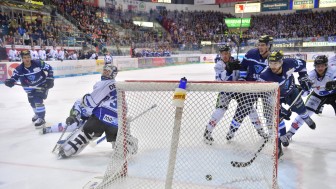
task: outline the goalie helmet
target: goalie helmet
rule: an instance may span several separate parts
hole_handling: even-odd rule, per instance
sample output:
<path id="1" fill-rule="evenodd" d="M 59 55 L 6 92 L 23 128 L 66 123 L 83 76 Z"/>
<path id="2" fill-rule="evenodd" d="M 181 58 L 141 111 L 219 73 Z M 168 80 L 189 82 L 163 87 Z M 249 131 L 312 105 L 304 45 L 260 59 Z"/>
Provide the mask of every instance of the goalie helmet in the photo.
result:
<path id="1" fill-rule="evenodd" d="M 273 40 L 273 37 L 268 35 L 264 35 L 260 37 L 258 41 L 260 42 L 258 43 L 265 43 L 267 45 L 272 44 Z"/>
<path id="2" fill-rule="evenodd" d="M 326 64 L 327 66 L 328 62 L 328 58 L 324 55 L 320 55 L 316 57 L 314 61 L 314 66 L 322 64 Z"/>
<path id="3" fill-rule="evenodd" d="M 278 62 L 282 60 L 284 56 L 283 51 L 279 50 L 280 51 L 275 51 L 271 52 L 271 53 L 268 58 L 268 62 Z"/>
<path id="4" fill-rule="evenodd" d="M 104 71 L 108 71 L 109 73 L 108 75 L 104 75 L 104 77 L 111 79 L 115 79 L 118 73 L 118 69 L 117 67 L 110 64 L 105 64 L 107 65 L 104 65 L 103 69 Z"/>
<path id="5" fill-rule="evenodd" d="M 223 52 L 223 51 L 227 52 L 231 52 L 231 47 L 228 45 L 223 45 L 225 46 L 220 46 L 219 48 L 219 52 Z"/>

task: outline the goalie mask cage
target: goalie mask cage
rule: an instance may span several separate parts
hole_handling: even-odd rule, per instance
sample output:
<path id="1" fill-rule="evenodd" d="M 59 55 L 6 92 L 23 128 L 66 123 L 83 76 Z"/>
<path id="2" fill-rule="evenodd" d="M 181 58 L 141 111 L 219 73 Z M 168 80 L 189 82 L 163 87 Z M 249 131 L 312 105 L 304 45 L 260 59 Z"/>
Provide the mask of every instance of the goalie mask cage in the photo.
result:
<path id="1" fill-rule="evenodd" d="M 218 82 L 188 82 L 186 97 L 183 108 L 178 108 L 172 105 L 174 92 L 178 85 L 179 81 L 127 81 L 115 83 L 118 93 L 118 119 L 119 129 L 115 148 L 104 176 L 96 188 L 147 189 L 189 188 L 193 189 L 218 188 L 240 188 L 247 189 L 278 188 L 277 181 L 277 134 L 279 98 L 278 83 Z M 248 112 L 250 103 L 256 108 L 261 126 L 269 137 L 267 141 L 258 134 L 249 117 L 245 117 L 233 139 L 227 141 L 226 136 L 229 131 L 230 124 L 236 111 Z M 211 145 L 205 144 L 203 140 L 204 132 L 213 112 L 216 108 L 217 99 L 221 91 L 226 96 L 227 110 L 222 119 L 215 128 L 212 134 L 215 142 Z M 253 160 L 250 164 L 244 167 L 234 167 L 232 162 L 246 162 Z M 138 118 L 131 121 L 126 121 L 139 114 Z M 212 179 L 206 179 L 207 175 L 211 175 Z M 150 111 L 143 112 L 154 106 Z"/>

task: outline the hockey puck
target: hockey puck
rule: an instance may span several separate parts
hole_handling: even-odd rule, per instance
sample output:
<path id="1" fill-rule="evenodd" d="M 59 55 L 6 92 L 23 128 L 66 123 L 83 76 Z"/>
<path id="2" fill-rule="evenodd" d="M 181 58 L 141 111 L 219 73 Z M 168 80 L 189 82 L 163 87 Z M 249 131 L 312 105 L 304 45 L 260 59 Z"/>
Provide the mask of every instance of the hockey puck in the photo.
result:
<path id="1" fill-rule="evenodd" d="M 208 181 L 212 180 L 212 175 L 206 175 L 206 180 Z"/>

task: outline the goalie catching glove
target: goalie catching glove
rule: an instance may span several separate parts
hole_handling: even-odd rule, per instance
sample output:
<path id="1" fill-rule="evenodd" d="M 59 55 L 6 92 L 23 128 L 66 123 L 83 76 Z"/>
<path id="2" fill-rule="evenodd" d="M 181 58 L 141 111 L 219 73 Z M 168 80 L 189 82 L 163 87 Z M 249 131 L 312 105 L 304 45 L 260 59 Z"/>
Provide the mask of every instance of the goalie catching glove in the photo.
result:
<path id="1" fill-rule="evenodd" d="M 306 74 L 302 76 L 299 76 L 298 80 L 300 84 L 300 85 L 304 91 L 310 91 L 311 88 L 313 83 L 312 82 L 308 77 L 308 75 Z"/>
<path id="2" fill-rule="evenodd" d="M 234 71 L 235 70 L 239 70 L 241 65 L 240 61 L 238 60 L 235 60 L 231 61 L 227 63 L 226 64 L 226 70 L 230 72 Z"/>
<path id="3" fill-rule="evenodd" d="M 328 81 L 325 86 L 325 90 L 329 91 L 334 90 L 336 90 L 336 80 L 332 80 L 334 81 Z"/>

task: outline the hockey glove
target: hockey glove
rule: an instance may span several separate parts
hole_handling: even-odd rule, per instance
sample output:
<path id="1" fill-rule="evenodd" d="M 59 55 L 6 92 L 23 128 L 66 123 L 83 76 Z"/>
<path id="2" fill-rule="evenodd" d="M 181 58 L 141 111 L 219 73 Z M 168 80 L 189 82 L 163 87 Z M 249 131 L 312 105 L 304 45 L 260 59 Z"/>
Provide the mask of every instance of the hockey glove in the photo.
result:
<path id="1" fill-rule="evenodd" d="M 66 124 L 69 125 L 70 125 L 76 122 L 78 126 L 79 122 L 80 116 L 80 114 L 77 110 L 73 109 L 71 109 L 70 114 L 70 115 L 66 120 Z"/>
<path id="2" fill-rule="evenodd" d="M 288 110 L 281 106 L 280 115 L 280 120 L 282 118 L 286 120 L 290 120 L 290 119 L 292 112 L 289 110 Z"/>
<path id="3" fill-rule="evenodd" d="M 46 88 L 48 89 L 53 88 L 54 84 L 54 78 L 47 77 L 46 80 Z"/>
<path id="4" fill-rule="evenodd" d="M 240 65 L 241 65 L 239 60 L 233 60 L 233 61 L 226 63 L 226 70 L 230 72 L 232 72 L 234 70 L 238 70 L 240 69 Z"/>
<path id="5" fill-rule="evenodd" d="M 5 85 L 11 88 L 12 87 L 15 85 L 15 80 L 13 79 L 6 79 L 5 81 Z"/>
<path id="6" fill-rule="evenodd" d="M 312 86 L 312 81 L 307 77 L 309 76 L 305 75 L 303 76 L 298 78 L 300 85 L 304 91 L 308 91 L 310 90 Z"/>
<path id="7" fill-rule="evenodd" d="M 336 80 L 332 80 L 334 81 L 328 81 L 325 86 L 325 89 L 329 91 L 332 90 L 336 90 Z"/>
<path id="8" fill-rule="evenodd" d="M 72 115 L 70 116 L 66 119 L 66 124 L 68 125 L 72 125 L 73 123 L 77 123 L 78 126 L 79 121 L 76 117 L 75 115 Z"/>

